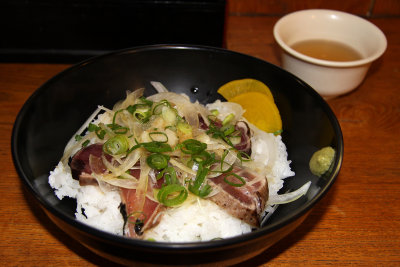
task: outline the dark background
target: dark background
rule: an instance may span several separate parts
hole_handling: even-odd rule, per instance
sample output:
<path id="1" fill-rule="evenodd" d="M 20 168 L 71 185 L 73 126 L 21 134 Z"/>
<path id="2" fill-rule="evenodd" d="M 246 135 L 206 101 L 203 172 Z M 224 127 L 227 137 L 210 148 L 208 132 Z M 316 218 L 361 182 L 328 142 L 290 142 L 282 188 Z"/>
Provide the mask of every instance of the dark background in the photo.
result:
<path id="1" fill-rule="evenodd" d="M 45 0 L 0 0 L 0 61 L 57 61 L 72 62 L 115 50 L 136 46 L 155 44 L 196 44 L 220 47 L 224 46 L 224 32 L 226 1 L 222 0 L 157 1 L 141 0 Z"/>

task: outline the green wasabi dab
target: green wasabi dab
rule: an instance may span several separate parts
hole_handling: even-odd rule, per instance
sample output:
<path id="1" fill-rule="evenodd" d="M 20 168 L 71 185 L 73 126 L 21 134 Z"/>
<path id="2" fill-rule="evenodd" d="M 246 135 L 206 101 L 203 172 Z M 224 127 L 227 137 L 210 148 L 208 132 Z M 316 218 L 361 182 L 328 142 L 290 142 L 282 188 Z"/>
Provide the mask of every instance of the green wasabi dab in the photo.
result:
<path id="1" fill-rule="evenodd" d="M 321 176 L 327 171 L 328 171 L 333 161 L 335 155 L 335 151 L 332 147 L 328 146 L 321 149 L 315 152 L 311 158 L 309 164 L 310 169 L 313 174 L 317 176 Z"/>

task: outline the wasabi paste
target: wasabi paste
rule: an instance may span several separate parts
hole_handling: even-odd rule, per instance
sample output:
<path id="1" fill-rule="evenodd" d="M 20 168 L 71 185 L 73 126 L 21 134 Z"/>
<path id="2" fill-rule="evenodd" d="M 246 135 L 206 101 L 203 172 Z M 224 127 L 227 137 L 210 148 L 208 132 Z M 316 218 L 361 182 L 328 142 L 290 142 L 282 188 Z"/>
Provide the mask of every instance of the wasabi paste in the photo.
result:
<path id="1" fill-rule="evenodd" d="M 314 153 L 310 160 L 309 165 L 311 171 L 314 175 L 319 176 L 323 175 L 326 171 L 328 171 L 330 166 L 333 161 L 335 155 L 335 151 L 332 147 L 328 146 L 323 148 L 319 150 Z"/>

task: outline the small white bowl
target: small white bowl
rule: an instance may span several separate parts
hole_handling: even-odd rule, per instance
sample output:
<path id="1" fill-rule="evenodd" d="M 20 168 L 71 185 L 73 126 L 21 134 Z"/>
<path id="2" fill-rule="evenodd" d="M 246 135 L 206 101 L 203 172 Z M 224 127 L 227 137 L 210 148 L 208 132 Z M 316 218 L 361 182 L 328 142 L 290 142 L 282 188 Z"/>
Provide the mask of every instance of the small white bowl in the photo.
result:
<path id="1" fill-rule="evenodd" d="M 363 80 L 372 62 L 381 56 L 386 49 L 387 45 L 386 37 L 380 29 L 368 21 L 357 16 L 347 13 L 333 10 L 319 9 L 311 9 L 291 13 L 283 17 L 275 24 L 273 32 L 276 41 L 282 49 L 282 67 L 297 76 L 310 85 L 322 96 L 326 99 L 332 98 L 349 92 L 355 89 Z M 361 55 L 362 59 L 351 61 L 333 61 L 314 58 L 303 54 L 291 48 L 294 44 L 308 40 L 325 40 L 338 42 L 346 45 L 354 49 Z"/>

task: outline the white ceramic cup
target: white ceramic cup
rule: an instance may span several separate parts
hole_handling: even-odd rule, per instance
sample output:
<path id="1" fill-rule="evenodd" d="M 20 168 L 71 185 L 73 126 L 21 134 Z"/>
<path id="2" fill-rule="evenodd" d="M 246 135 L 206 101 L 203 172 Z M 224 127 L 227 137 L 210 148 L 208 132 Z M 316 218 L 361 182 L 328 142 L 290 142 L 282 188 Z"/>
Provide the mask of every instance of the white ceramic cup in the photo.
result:
<path id="1" fill-rule="evenodd" d="M 317 91 L 320 95 L 326 99 L 332 98 L 349 92 L 357 87 L 363 80 L 372 62 L 381 56 L 386 49 L 387 45 L 386 37 L 378 27 L 366 20 L 354 15 L 347 13 L 333 10 L 319 9 L 310 9 L 291 13 L 283 17 L 275 24 L 273 32 L 276 41 L 282 49 L 282 67 L 295 75 L 307 83 Z M 362 58 L 354 61 L 331 61 L 314 58 L 300 53 L 290 47 L 299 42 L 309 40 L 322 40 L 320 39 L 338 42 L 349 46 L 358 52 Z"/>

